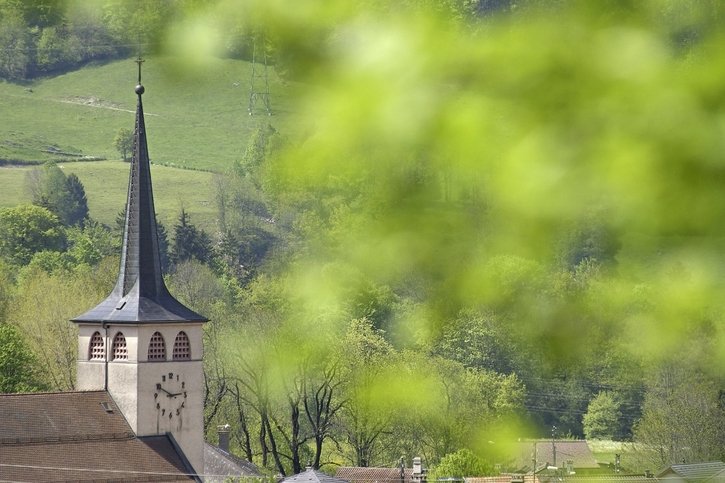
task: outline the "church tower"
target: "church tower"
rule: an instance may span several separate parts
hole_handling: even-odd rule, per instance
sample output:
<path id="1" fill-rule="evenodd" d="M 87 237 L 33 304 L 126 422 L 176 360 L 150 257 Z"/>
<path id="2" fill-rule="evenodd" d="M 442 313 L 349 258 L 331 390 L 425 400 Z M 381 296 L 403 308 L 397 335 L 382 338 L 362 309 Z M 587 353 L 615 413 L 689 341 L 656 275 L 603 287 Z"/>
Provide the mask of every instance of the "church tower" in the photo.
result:
<path id="1" fill-rule="evenodd" d="M 118 280 L 111 294 L 94 308 L 72 320 L 79 328 L 77 387 L 81 390 L 108 390 L 137 436 L 171 434 L 197 473 L 203 472 L 203 408 L 202 327 L 207 319 L 181 304 L 168 292 L 162 276 L 142 99 L 145 90 L 141 83 L 141 59 L 139 59 L 139 80 L 135 90 L 138 97 L 123 242 Z"/>

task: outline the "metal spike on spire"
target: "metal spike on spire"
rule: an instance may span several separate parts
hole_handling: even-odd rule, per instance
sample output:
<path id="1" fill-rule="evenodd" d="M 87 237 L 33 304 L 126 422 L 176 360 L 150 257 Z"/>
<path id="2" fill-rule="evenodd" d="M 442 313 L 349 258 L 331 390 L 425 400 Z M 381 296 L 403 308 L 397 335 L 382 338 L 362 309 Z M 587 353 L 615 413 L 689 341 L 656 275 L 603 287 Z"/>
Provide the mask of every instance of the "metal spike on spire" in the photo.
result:
<path id="1" fill-rule="evenodd" d="M 135 61 L 138 65 L 138 85 L 141 85 L 141 69 L 142 65 L 145 61 L 146 60 L 142 58 L 140 53 Z"/>
<path id="2" fill-rule="evenodd" d="M 165 285 L 161 268 L 156 219 L 153 198 L 149 159 L 142 101 L 144 88 L 141 84 L 141 65 L 143 61 L 139 56 L 137 61 L 139 68 L 139 83 L 134 90 L 138 96 L 132 158 L 129 181 L 121 261 L 118 279 L 115 287 L 109 296 L 96 307 L 72 320 L 76 322 L 119 322 L 123 323 L 164 322 L 205 322 L 207 319 L 186 307 L 171 296 Z"/>

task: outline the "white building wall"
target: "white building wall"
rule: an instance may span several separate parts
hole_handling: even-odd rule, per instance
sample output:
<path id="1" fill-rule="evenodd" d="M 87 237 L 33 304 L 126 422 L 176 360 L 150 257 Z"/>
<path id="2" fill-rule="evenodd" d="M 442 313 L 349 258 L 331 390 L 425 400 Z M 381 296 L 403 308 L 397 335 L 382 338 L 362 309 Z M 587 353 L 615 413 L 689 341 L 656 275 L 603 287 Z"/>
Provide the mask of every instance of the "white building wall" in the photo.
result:
<path id="1" fill-rule="evenodd" d="M 202 328 L 201 324 L 167 324 L 109 325 L 105 329 L 98 325 L 80 325 L 79 331 L 78 373 L 77 386 L 80 390 L 104 390 L 106 365 L 108 369 L 108 391 L 138 437 L 171 433 L 194 468 L 200 473 L 203 469 L 203 393 L 204 389 Z M 155 332 L 160 332 L 164 338 L 166 349 L 166 361 L 148 361 L 148 350 L 150 339 Z M 91 336 L 98 330 L 105 339 L 107 361 L 88 361 Z M 184 331 L 190 340 L 191 360 L 173 360 L 174 342 L 179 331 Z M 123 332 L 126 341 L 128 360 L 111 360 L 111 344 L 117 331 Z"/>

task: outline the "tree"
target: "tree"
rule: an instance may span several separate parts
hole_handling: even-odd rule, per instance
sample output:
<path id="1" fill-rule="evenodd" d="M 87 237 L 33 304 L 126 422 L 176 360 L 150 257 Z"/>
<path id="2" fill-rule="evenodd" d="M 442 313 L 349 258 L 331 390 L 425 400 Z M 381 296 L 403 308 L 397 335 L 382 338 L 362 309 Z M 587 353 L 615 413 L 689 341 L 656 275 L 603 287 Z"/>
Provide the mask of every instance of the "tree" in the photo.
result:
<path id="1" fill-rule="evenodd" d="M 341 387 L 343 383 L 339 377 L 339 360 L 317 362 L 317 368 L 314 362 L 305 366 L 302 375 L 302 403 L 314 444 L 314 455 L 312 461 L 312 467 L 316 469 L 320 468 L 323 451 L 323 445 L 328 438 L 332 438 L 338 413 L 344 406 L 346 401 L 340 397 Z"/>
<path id="2" fill-rule="evenodd" d="M 458 478 L 484 476 L 493 474 L 493 469 L 491 465 L 487 464 L 483 461 L 470 450 L 466 448 L 464 448 L 457 451 L 450 453 L 443 457 L 439 463 L 434 467 L 429 478 L 433 481 L 443 478 Z"/>
<path id="3" fill-rule="evenodd" d="M 74 317 L 84 312 L 104 298 L 112 289 L 118 273 L 118 260 L 110 257 L 93 267 L 81 265 L 70 270 L 48 273 L 38 267 L 24 267 L 18 276 L 17 295 L 8 311 L 8 319 L 14 321 L 28 345 L 37 358 L 37 378 L 50 390 L 55 391 L 72 390 L 76 384 L 75 372 L 78 347 L 78 333 L 76 325 L 68 321 Z"/>
<path id="4" fill-rule="evenodd" d="M 502 323 L 491 314 L 481 314 L 470 311 L 464 311 L 453 321 L 448 323 L 443 327 L 440 335 L 434 342 L 431 350 L 433 354 L 457 361 L 468 367 L 483 369 L 494 370 L 500 373 L 511 373 L 520 367 L 516 355 L 514 339 L 515 335 L 501 327 Z"/>
<path id="5" fill-rule="evenodd" d="M 129 161 L 129 155 L 132 152 L 134 139 L 133 138 L 133 133 L 130 129 L 126 128 L 120 128 L 117 133 L 114 139 L 113 143 L 116 150 L 121 154 L 124 161 Z"/>
<path id="6" fill-rule="evenodd" d="M 35 253 L 45 250 L 61 251 L 65 246 L 66 240 L 64 231 L 57 217 L 47 209 L 39 206 L 29 205 L 21 205 L 14 208 L 0 209 L 0 255 L 9 262 L 16 265 L 23 265 L 28 264 Z"/>
<path id="7" fill-rule="evenodd" d="M 38 167 L 31 169 L 26 176 L 26 187 L 30 194 L 33 204 L 47 208 L 60 217 L 59 210 L 65 197 L 66 185 L 66 176 L 55 162 L 49 161 Z"/>
<path id="8" fill-rule="evenodd" d="M 35 168 L 28 173 L 26 179 L 26 185 L 31 195 L 33 204 L 47 208 L 56 215 L 65 226 L 80 225 L 88 218 L 88 206 L 84 188 L 79 178 L 73 172 L 67 177 L 55 162 L 49 162 L 38 168 Z"/>
<path id="9" fill-rule="evenodd" d="M 212 254 L 212 250 L 211 239 L 203 230 L 199 230 L 190 222 L 190 218 L 187 212 L 182 208 L 179 215 L 177 223 L 174 228 L 174 240 L 170 252 L 170 257 L 173 263 L 176 264 L 193 258 L 203 263 L 207 263 L 211 260 Z"/>
<path id="10" fill-rule="evenodd" d="M 26 78 L 29 72 L 31 64 L 31 41 L 28 28 L 26 26 L 21 13 L 16 9 L 11 7 L 4 10 L 1 18 L 0 16 L 0 45 L 2 45 L 2 49 L 0 49 L 0 77 L 10 80 L 16 81 Z"/>
<path id="11" fill-rule="evenodd" d="M 95 266 L 105 258 L 111 256 L 117 255 L 120 247 L 120 242 L 106 226 L 94 221 L 90 221 L 82 227 L 73 227 L 67 230 L 68 246 L 67 255 L 73 266 L 84 264 L 90 266 Z"/>
<path id="12" fill-rule="evenodd" d="M 64 211 L 67 222 L 67 225 L 82 225 L 88 218 L 89 211 L 84 187 L 80 180 L 75 173 L 70 173 L 66 179 L 67 203 Z"/>
<path id="13" fill-rule="evenodd" d="M 618 235 L 608 220 L 610 217 L 603 208 L 586 213 L 583 217 L 572 224 L 560 245 L 560 262 L 565 268 L 573 269 L 582 262 L 590 261 L 603 265 L 612 265 L 621 246 L 621 242 Z"/>
<path id="14" fill-rule="evenodd" d="M 587 439 L 612 439 L 617 433 L 619 429 L 619 421 L 621 414 L 619 405 L 612 393 L 605 391 L 601 391 L 590 402 L 586 413 L 583 418 L 583 423 L 584 433 Z"/>
<path id="15" fill-rule="evenodd" d="M 260 127 L 253 132 L 250 137 L 245 150 L 240 160 L 235 163 L 235 170 L 238 175 L 252 180 L 255 185 L 259 188 L 261 180 L 260 171 L 264 165 L 264 163 L 274 145 L 273 137 L 278 133 L 270 124 L 265 127 Z"/>
<path id="16" fill-rule="evenodd" d="M 45 388 L 37 376 L 37 361 L 35 356 L 23 339 L 19 331 L 13 326 L 6 323 L 0 323 L 0 393 L 14 393 L 39 391 Z"/>
<path id="17" fill-rule="evenodd" d="M 55 26 L 50 26 L 42 29 L 40 37 L 38 40 L 37 48 L 36 61 L 38 69 L 46 72 L 51 71 L 59 67 L 62 63 L 65 49 L 64 40 Z"/>
<path id="18" fill-rule="evenodd" d="M 648 388 L 643 405 L 642 417 L 636 424 L 634 430 L 634 441 L 641 444 L 638 453 L 644 467 L 661 467 L 684 462 L 716 461 L 725 458 L 725 406 L 720 382 L 695 369 L 690 365 L 682 362 L 687 358 L 683 357 L 680 361 L 663 366 L 659 371 L 656 378 Z"/>
<path id="19" fill-rule="evenodd" d="M 375 329 L 367 319 L 352 320 L 338 349 L 343 351 L 342 359 L 343 396 L 347 401 L 341 412 L 339 422 L 341 431 L 351 448 L 353 454 L 348 457 L 355 466 L 373 466 L 381 462 L 384 449 L 384 437 L 391 429 L 394 404 L 388 399 L 376 397 L 376 390 L 386 367 L 394 363 L 397 356 L 392 346 L 385 340 L 380 331 Z"/>
<path id="20" fill-rule="evenodd" d="M 4 321 L 7 320 L 6 316 L 6 312 L 13 298 L 15 290 L 15 279 L 17 272 L 16 267 L 9 264 L 0 256 L 0 321 Z"/>
<path id="21" fill-rule="evenodd" d="M 177 264 L 173 273 L 169 277 L 169 288 L 180 301 L 202 313 L 214 311 L 214 305 L 225 298 L 224 288 L 221 282 L 210 268 L 195 258 L 191 258 Z"/>

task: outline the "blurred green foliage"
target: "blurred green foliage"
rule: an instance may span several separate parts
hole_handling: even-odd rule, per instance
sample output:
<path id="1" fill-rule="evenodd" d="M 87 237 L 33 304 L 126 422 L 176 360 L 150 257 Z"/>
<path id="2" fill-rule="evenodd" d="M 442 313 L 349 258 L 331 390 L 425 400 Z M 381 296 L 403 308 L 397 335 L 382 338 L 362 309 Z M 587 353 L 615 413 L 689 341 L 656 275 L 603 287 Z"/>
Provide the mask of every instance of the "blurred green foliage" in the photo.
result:
<path id="1" fill-rule="evenodd" d="M 535 1 L 324 2 L 308 0 L 291 7 L 283 1 L 213 2 L 198 6 L 173 27 L 162 46 L 180 56 L 180 66 L 203 66 L 206 58 L 224 52 L 226 32 L 264 36 L 277 70 L 305 86 L 297 105 L 304 116 L 303 137 L 270 152 L 253 139 L 238 172 L 264 191 L 266 208 L 281 221 L 271 266 L 259 265 L 271 278 L 255 277 L 239 295 L 255 335 L 236 353 L 235 374 L 266 374 L 272 393 L 286 396 L 299 409 L 306 396 L 293 385 L 310 360 L 334 365 L 330 350 L 349 335 L 352 320 L 365 322 L 360 337 L 384 340 L 384 370 L 350 371 L 338 391 L 354 391 L 344 408 L 348 443 L 358 465 L 385 457 L 384 427 L 395 427 L 398 447 L 412 453 L 426 448 L 432 462 L 465 445 L 485 453 L 483 440 L 509 440 L 528 432 L 498 409 L 481 420 L 466 418 L 466 391 L 478 387 L 473 378 L 521 376 L 526 393 L 521 401 L 534 427 L 556 423 L 562 434 L 583 434 L 582 418 L 595 395 L 611 389 L 623 403 L 613 430 L 625 438 L 640 415 L 644 381 L 681 352 L 695 350 L 707 355 L 694 366 L 720 386 L 725 355 L 721 300 L 723 235 L 720 219 L 725 208 L 723 151 L 722 38 L 718 28 L 723 9 L 719 2 Z M 438 377 L 456 387 L 458 414 L 447 413 Z M 417 398 L 400 398 L 394 388 L 415 387 Z M 284 435 L 292 453 L 301 435 Z M 516 401 L 517 390 L 512 386 L 501 392 Z M 351 345 L 343 360 L 355 361 Z M 441 357 L 424 364 L 419 355 Z M 465 421 L 466 430 L 448 422 Z"/>
<path id="2" fill-rule="evenodd" d="M 725 69 L 721 23 L 724 7 L 717 1 L 587 2 L 429 0 L 424 2 L 318 1 L 180 2 L 173 17 L 148 14 L 155 46 L 176 56 L 179 72 L 201 72 L 215 54 L 248 51 L 250 38 L 262 36 L 277 73 L 304 86 L 294 106 L 301 112 L 300 138 L 290 140 L 261 124 L 230 174 L 217 182 L 218 246 L 203 258 L 211 268 L 200 269 L 197 260 L 179 265 L 170 285 L 218 319 L 206 329 L 207 427 L 232 417 L 236 445 L 264 466 L 282 474 L 299 471 L 306 460 L 388 465 L 403 455 L 425 455 L 429 465 L 468 447 L 486 465 L 502 461 L 506 441 L 545 434 L 556 424 L 560 435 L 582 435 L 600 405 L 612 409 L 600 434 L 637 439 L 645 449 L 666 447 L 679 429 L 672 421 L 703 421 L 707 441 L 699 445 L 682 437 L 658 465 L 693 457 L 722 458 L 722 368 L 725 363 L 723 252 L 725 98 L 721 85 Z M 25 307 L 45 284 L 61 293 L 56 277 L 30 267 L 22 286 Z M 661 382 L 670 365 L 691 354 L 684 375 Z M 692 404 L 668 404 L 689 394 Z M 121 10 L 136 4 L 109 3 Z"/>

